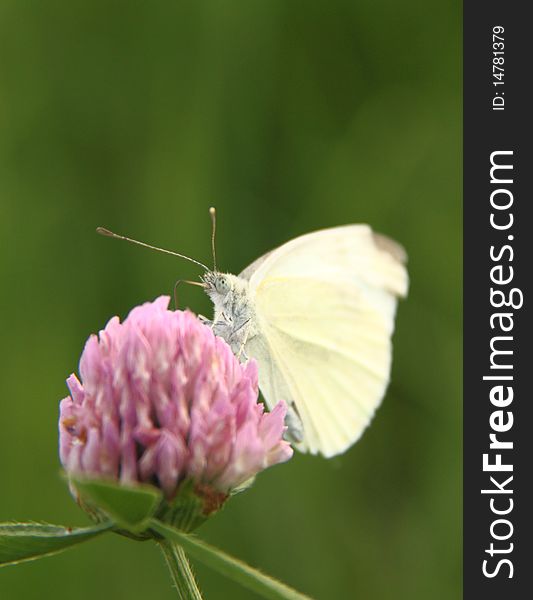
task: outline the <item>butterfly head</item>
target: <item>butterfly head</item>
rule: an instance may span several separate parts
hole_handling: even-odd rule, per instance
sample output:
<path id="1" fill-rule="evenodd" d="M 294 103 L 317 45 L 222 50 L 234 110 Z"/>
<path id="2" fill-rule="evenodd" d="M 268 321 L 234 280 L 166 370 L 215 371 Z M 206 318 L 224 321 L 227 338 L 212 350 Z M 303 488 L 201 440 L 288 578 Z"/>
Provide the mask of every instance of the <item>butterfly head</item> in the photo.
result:
<path id="1" fill-rule="evenodd" d="M 205 287 L 206 292 L 213 302 L 222 301 L 232 292 L 235 287 L 235 281 L 237 278 L 233 275 L 216 271 L 207 271 L 202 277 L 202 281 Z"/>

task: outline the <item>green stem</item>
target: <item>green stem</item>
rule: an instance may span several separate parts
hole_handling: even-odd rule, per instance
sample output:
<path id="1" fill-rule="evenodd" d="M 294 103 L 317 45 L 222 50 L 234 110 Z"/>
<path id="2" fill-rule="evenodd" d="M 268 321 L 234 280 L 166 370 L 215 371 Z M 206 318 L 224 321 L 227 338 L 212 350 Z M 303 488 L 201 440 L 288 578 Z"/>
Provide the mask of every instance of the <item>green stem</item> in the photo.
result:
<path id="1" fill-rule="evenodd" d="M 157 533 L 164 538 L 168 543 L 173 542 L 186 549 L 189 555 L 228 578 L 238 583 L 269 600 L 310 600 L 312 599 L 254 568 L 195 537 L 166 524 L 156 519 L 152 518 L 149 523 L 152 531 Z"/>
<path id="2" fill-rule="evenodd" d="M 172 542 L 162 540 L 159 544 L 164 556 L 180 600 L 204 600 L 198 587 L 190 564 L 182 547 Z"/>

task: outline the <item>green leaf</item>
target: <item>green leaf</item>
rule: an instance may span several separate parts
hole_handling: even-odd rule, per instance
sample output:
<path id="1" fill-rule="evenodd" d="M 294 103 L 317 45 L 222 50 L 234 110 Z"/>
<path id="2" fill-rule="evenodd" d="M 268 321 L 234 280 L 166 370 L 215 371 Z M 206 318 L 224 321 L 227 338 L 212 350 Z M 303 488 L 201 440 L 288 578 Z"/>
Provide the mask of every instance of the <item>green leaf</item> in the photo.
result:
<path id="1" fill-rule="evenodd" d="M 227 577 L 269 600 L 311 600 L 308 596 L 302 594 L 239 560 L 234 558 L 191 535 L 164 524 L 153 518 L 150 522 L 150 528 L 162 536 L 167 540 L 175 542 L 194 558 Z"/>
<path id="2" fill-rule="evenodd" d="M 84 528 L 71 528 L 49 524 L 31 523 L 6 523 L 0 524 L 0 567 L 14 564 L 35 559 L 60 552 L 72 546 L 93 538 L 110 529 L 114 525 L 108 521 L 92 527 Z"/>
<path id="3" fill-rule="evenodd" d="M 161 492 L 154 487 L 149 485 L 124 486 L 117 483 L 100 480 L 70 479 L 72 483 L 80 494 L 83 502 L 89 502 L 98 510 L 104 511 L 118 526 L 135 533 L 145 530 L 148 521 L 154 514 L 161 502 L 162 498 Z"/>

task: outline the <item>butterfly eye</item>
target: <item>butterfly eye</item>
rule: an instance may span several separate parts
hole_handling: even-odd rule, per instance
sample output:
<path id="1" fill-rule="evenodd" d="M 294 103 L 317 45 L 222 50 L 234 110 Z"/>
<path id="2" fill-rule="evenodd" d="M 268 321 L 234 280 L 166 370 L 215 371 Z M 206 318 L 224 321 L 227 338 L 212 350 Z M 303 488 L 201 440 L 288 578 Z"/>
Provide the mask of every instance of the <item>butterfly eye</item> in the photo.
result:
<path id="1" fill-rule="evenodd" d="M 228 281 L 225 277 L 221 277 L 216 280 L 216 281 L 215 285 L 218 292 L 222 294 L 226 294 L 229 290 L 230 286 Z"/>

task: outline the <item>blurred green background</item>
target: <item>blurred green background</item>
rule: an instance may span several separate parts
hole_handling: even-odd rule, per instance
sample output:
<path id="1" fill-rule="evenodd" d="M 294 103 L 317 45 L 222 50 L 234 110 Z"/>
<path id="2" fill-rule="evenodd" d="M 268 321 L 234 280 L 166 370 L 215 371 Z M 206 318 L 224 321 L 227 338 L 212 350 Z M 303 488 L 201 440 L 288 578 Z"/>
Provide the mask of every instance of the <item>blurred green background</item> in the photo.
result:
<path id="1" fill-rule="evenodd" d="M 72 524 L 87 523 L 59 476 L 57 449 L 58 401 L 67 394 L 64 378 L 75 369 L 86 337 L 115 314 L 123 316 L 135 304 L 171 291 L 176 278 L 197 278 L 199 269 L 185 262 L 97 236 L 94 227 L 100 225 L 210 262 L 208 206 L 217 205 L 219 265 L 236 273 L 262 253 L 299 234 L 327 226 L 363 221 L 404 244 L 410 256 L 411 295 L 399 307 L 392 384 L 373 424 L 355 447 L 334 461 L 304 455 L 262 474 L 250 491 L 235 498 L 219 516 L 200 530 L 202 537 L 319 599 L 447 599 L 461 597 L 461 106 L 460 101 L 461 5 L 451 0 L 226 1 L 2 0 L 0 4 L 0 333 L 0 520 L 30 519 Z M 165 567 L 155 547 L 108 535 L 64 554 L 0 571 L 0 596 L 3 600 L 175 598 Z M 207 599 L 247 599 L 256 597 L 198 565 L 198 575 Z M 181 289 L 181 302 L 209 315 L 210 305 L 199 289 Z"/>

